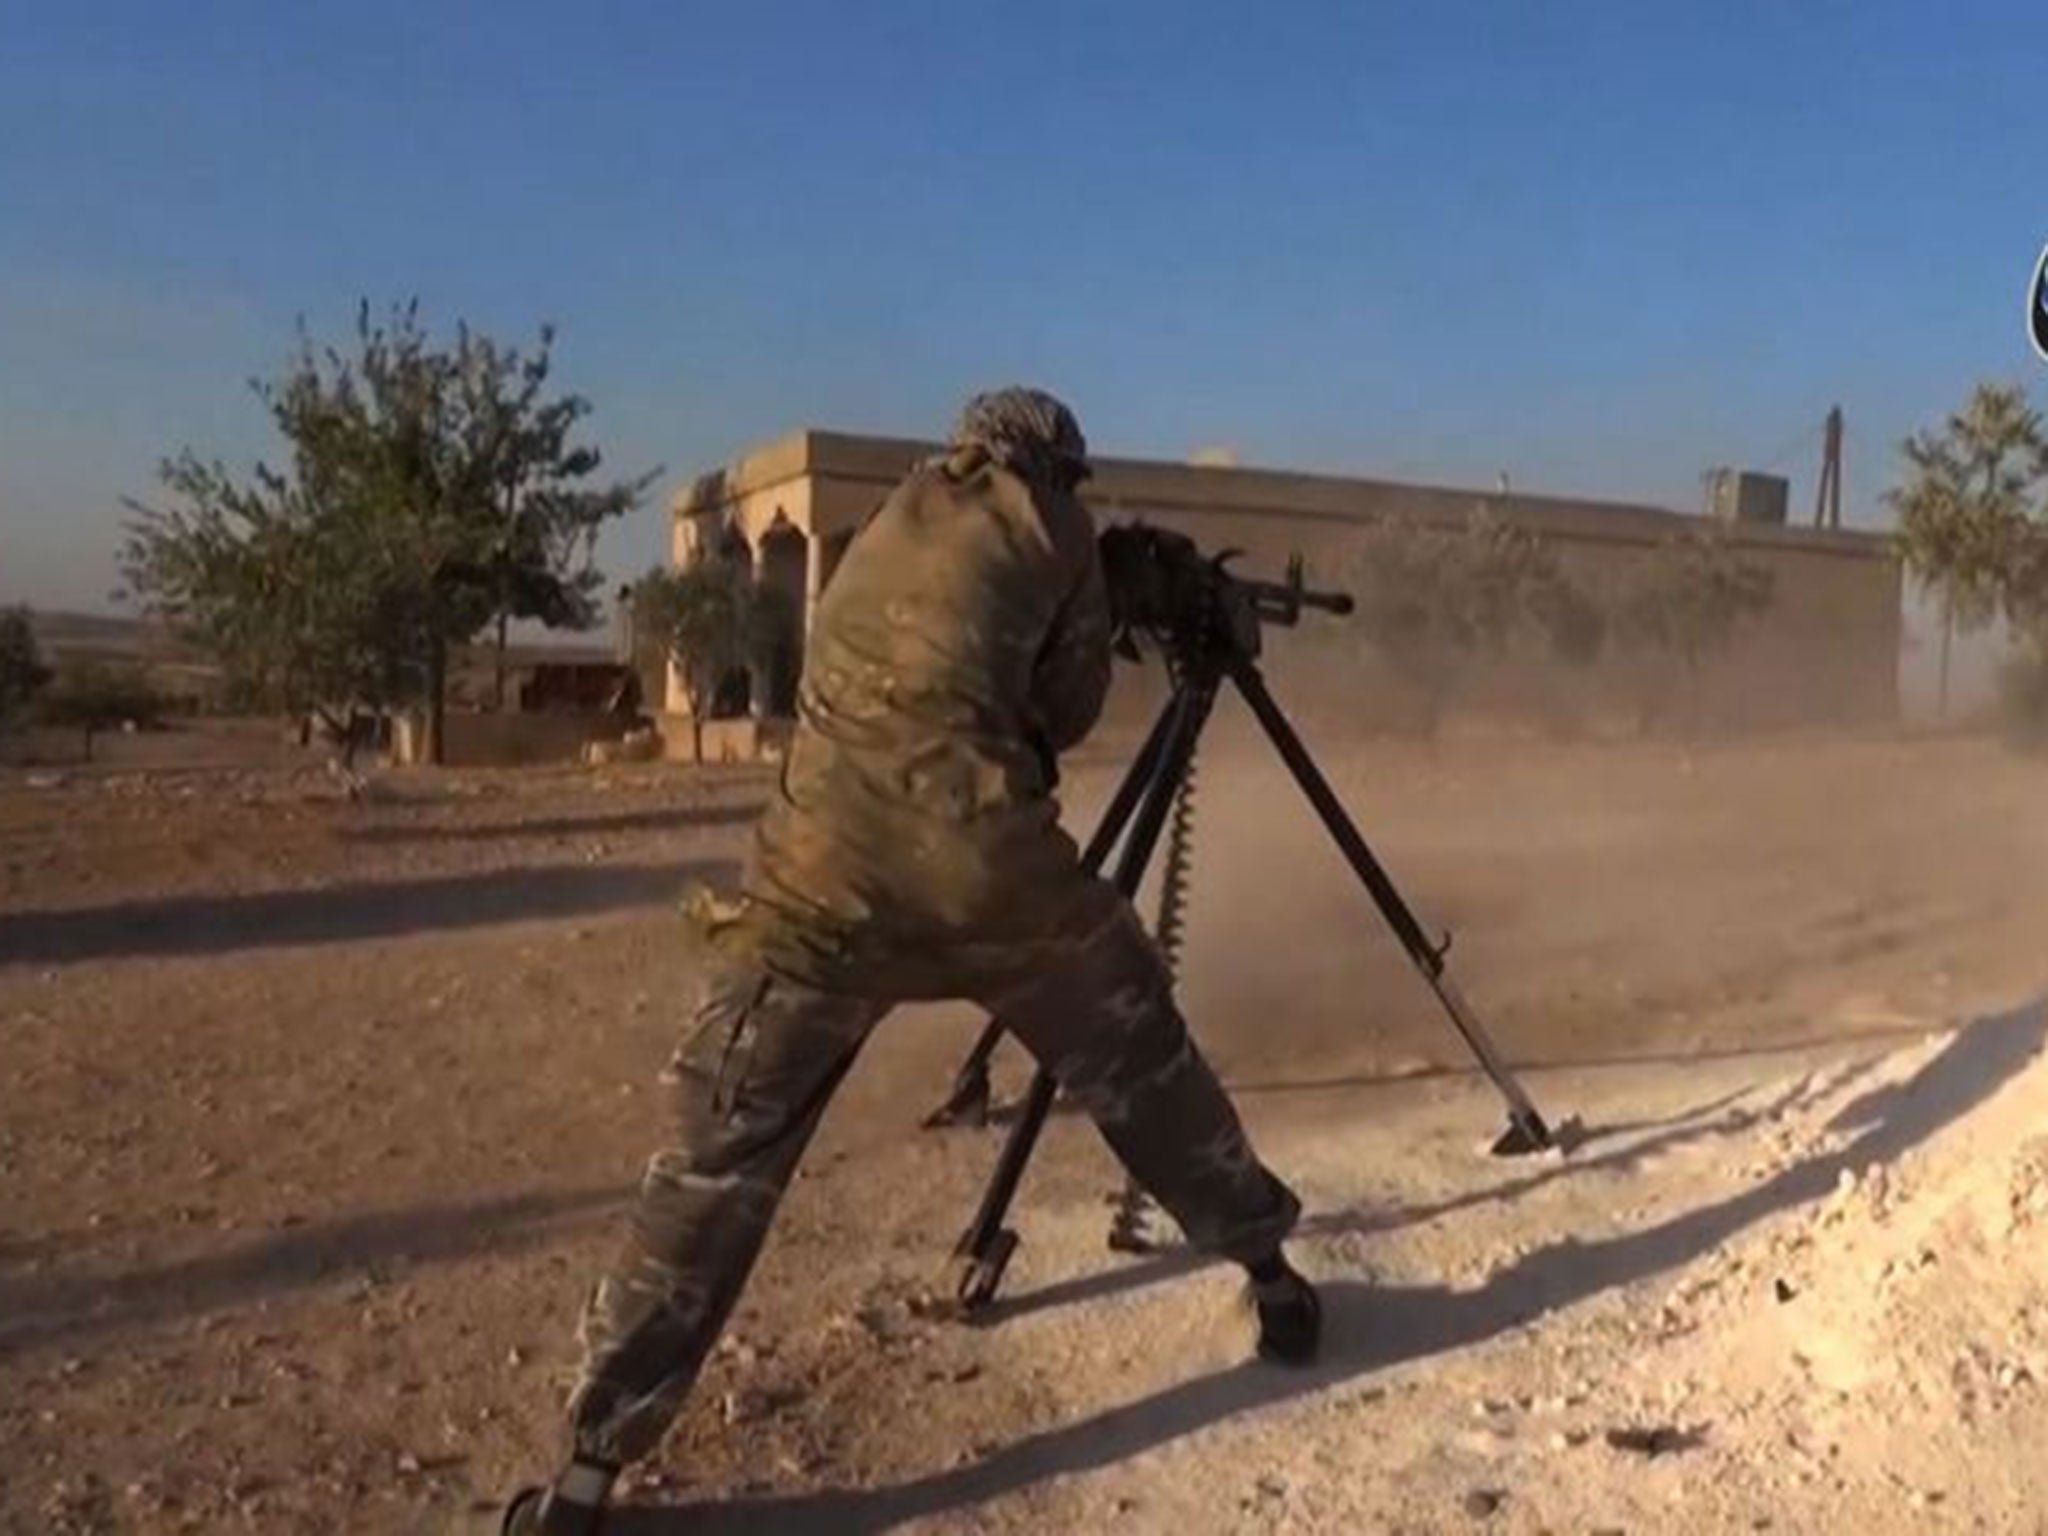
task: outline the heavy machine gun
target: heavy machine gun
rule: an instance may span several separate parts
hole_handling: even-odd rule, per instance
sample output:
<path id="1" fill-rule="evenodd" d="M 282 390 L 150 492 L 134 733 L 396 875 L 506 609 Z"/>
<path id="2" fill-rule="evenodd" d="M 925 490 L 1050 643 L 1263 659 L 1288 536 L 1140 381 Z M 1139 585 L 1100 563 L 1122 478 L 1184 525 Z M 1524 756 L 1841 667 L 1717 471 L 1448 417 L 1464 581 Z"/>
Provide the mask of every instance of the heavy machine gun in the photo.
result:
<path id="1" fill-rule="evenodd" d="M 1241 578 L 1229 569 L 1235 550 L 1208 557 L 1184 535 L 1135 522 L 1106 529 L 1099 538 L 1119 652 L 1135 660 L 1149 641 L 1164 659 L 1173 690 L 1082 855 L 1085 866 L 1098 872 L 1117 854 L 1112 880 L 1127 899 L 1135 899 L 1160 838 L 1173 818 L 1154 935 L 1170 966 L 1178 960 L 1189 873 L 1192 778 L 1197 742 L 1226 680 L 1242 696 L 1339 849 L 1508 1107 L 1509 1125 L 1491 1147 L 1496 1156 L 1526 1154 L 1557 1145 L 1552 1132 L 1502 1060 L 1445 969 L 1450 940 L 1432 941 L 1406 904 L 1271 694 L 1257 665 L 1265 626 L 1294 626 L 1310 610 L 1345 616 L 1354 608 L 1349 594 L 1308 590 L 1298 555 L 1280 583 Z M 991 1301 L 1019 1239 L 1004 1220 L 1058 1091 L 1049 1073 L 1035 1074 L 974 1219 L 953 1250 L 955 1299 L 970 1313 Z M 1005 1030 L 1000 1018 L 992 1020 L 959 1071 L 949 1100 L 925 1122 L 934 1125 L 987 1120 L 989 1062 Z M 1143 1194 L 1127 1183 L 1110 1236 L 1111 1247 L 1139 1250 Z"/>
<path id="2" fill-rule="evenodd" d="M 1297 554 L 1290 562 L 1284 584 L 1239 577 L 1229 569 L 1239 550 L 1204 556 L 1191 538 L 1136 522 L 1109 528 L 1100 536 L 1099 546 L 1120 648 L 1134 661 L 1142 654 L 1137 643 L 1140 636 L 1151 637 L 1179 675 L 1207 663 L 1226 673 L 1233 659 L 1255 660 L 1260 653 L 1263 625 L 1294 626 L 1309 609 L 1348 616 L 1354 601 L 1345 593 L 1311 591 L 1305 587 L 1303 562 Z"/>

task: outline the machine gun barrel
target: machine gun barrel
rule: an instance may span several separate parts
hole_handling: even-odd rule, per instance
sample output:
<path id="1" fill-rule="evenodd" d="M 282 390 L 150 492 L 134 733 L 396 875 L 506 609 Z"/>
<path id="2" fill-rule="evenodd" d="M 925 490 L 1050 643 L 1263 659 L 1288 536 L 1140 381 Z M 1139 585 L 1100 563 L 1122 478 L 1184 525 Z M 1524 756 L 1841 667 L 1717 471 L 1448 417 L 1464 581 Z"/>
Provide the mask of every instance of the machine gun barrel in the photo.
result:
<path id="1" fill-rule="evenodd" d="M 1304 563 L 1299 553 L 1289 560 L 1284 582 L 1239 577 L 1229 566 L 1244 552 L 1235 548 L 1205 555 L 1188 536 L 1139 522 L 1111 527 L 1099 537 L 1104 567 L 1114 606 L 1126 630 L 1142 630 L 1161 636 L 1212 638 L 1220 634 L 1232 648 L 1256 654 L 1258 629 L 1266 625 L 1292 627 L 1310 610 L 1342 616 L 1354 612 L 1353 598 L 1344 592 L 1308 589 L 1304 577 Z"/>
<path id="2" fill-rule="evenodd" d="M 1230 576 L 1249 600 L 1254 611 L 1262 623 L 1285 627 L 1296 625 L 1304 611 L 1313 610 L 1343 616 L 1351 614 L 1355 606 L 1352 596 L 1345 592 L 1308 589 L 1303 585 L 1301 562 L 1298 556 L 1290 561 L 1288 579 L 1281 583 Z"/>

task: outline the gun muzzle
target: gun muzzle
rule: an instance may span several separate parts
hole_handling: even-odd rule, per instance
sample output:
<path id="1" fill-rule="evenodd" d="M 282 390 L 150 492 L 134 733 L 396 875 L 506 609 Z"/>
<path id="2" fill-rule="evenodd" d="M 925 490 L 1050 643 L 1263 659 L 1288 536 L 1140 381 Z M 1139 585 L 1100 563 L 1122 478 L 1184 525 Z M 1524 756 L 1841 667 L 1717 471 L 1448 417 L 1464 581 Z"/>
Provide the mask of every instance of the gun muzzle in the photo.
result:
<path id="1" fill-rule="evenodd" d="M 1315 610 L 1341 616 L 1353 613 L 1355 604 L 1350 594 L 1339 591 L 1318 591 L 1305 588 L 1301 558 L 1297 556 L 1289 561 L 1287 581 L 1280 583 L 1240 579 L 1240 584 L 1248 593 L 1254 610 L 1261 622 L 1283 626 L 1295 625 L 1304 610 Z"/>
<path id="2" fill-rule="evenodd" d="M 1299 596 L 1303 607 L 1342 616 L 1350 615 L 1356 606 L 1351 594 L 1339 591 L 1305 591 Z"/>

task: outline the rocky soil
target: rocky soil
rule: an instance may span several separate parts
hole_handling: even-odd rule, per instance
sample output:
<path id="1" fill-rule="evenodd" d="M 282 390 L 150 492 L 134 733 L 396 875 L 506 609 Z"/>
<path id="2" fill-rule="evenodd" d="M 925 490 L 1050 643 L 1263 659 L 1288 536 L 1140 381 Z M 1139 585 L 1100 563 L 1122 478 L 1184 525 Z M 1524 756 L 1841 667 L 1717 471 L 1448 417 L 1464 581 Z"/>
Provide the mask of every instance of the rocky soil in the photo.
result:
<path id="1" fill-rule="evenodd" d="M 1302 1375 L 1245 1363 L 1251 1328 L 1230 1274 L 1179 1255 L 1116 1256 L 1103 1243 L 1115 1171 L 1085 1122 L 1058 1118 L 1015 1213 L 1024 1242 L 995 1311 L 975 1327 L 928 1317 L 921 1304 L 996 1152 L 993 1132 L 917 1130 L 979 1020 L 960 1008 L 909 1010 L 887 1022 L 826 1122 L 734 1327 L 660 1459 L 642 1471 L 619 1531 L 2035 1532 L 2048 1528 L 2048 1015 L 2048 822 L 2039 767 L 1974 741 L 1806 740 L 1692 749 L 1485 742 L 1327 747 L 1330 773 L 1426 921 L 1455 929 L 1452 969 L 1548 1114 L 1585 1127 L 1569 1156 L 1485 1157 L 1501 1112 L 1281 775 L 1224 726 L 1203 765 L 1185 1002 L 1266 1152 L 1307 1201 L 1299 1258 L 1328 1287 L 1326 1362 Z M 762 787 L 758 775 L 660 769 L 382 776 L 356 801 L 315 764 L 231 744 L 0 779 L 0 1530 L 25 1532 L 419 1532 L 551 1462 L 576 1309 L 661 1121 L 655 1073 L 678 1021 L 674 900 L 689 879 L 727 877 Z M 1077 824 L 1107 792 L 1110 763 L 1075 770 Z"/>

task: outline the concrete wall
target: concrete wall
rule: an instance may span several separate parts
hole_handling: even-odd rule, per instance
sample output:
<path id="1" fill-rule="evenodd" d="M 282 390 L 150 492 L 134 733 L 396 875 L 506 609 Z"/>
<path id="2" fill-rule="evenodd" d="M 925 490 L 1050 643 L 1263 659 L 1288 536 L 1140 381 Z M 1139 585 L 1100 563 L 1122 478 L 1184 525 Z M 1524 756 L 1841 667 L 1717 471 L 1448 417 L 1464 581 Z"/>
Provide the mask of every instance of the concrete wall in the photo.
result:
<path id="1" fill-rule="evenodd" d="M 1183 531 L 1210 549 L 1241 548 L 1246 573 L 1280 575 L 1289 554 L 1303 555 L 1311 582 L 1340 586 L 1366 526 L 1386 517 L 1455 527 L 1476 507 L 1551 539 L 1574 574 L 1593 587 L 1617 588 L 1670 536 L 1703 526 L 1705 520 L 1646 505 L 1487 492 L 1275 471 L 1105 459 L 1085 495 L 1104 522 L 1139 518 Z M 1734 728 L 1763 728 L 1807 722 L 1887 722 L 1897 718 L 1902 609 L 1899 573 L 1878 539 L 1866 534 L 1718 523 L 1741 554 L 1771 572 L 1774 600 L 1702 678 L 1700 705 L 1709 719 Z M 677 527 L 730 516 L 752 539 L 780 512 L 812 534 L 811 591 L 821 586 L 825 543 L 854 531 L 907 469 L 937 445 L 912 440 L 802 431 L 700 481 L 677 500 Z M 1293 679 L 1336 698 L 1371 685 L 1371 664 L 1338 628 L 1322 624 L 1303 636 L 1272 636 L 1269 669 L 1278 687 Z M 1572 682 L 1581 692 L 1614 704 L 1641 688 L 1627 673 L 1641 660 L 1617 655 Z M 1495 679 L 1507 692 L 1529 686 L 1510 666 Z"/>
<path id="2" fill-rule="evenodd" d="M 1890 723 L 1899 716 L 1900 596 L 1896 569 L 1877 559 L 1782 543 L 1742 543 L 1741 554 L 1771 574 L 1774 595 L 1767 609 L 1743 622 L 1731 646 L 1703 668 L 1696 700 L 1681 701 L 1706 724 L 1721 729 L 1762 730 L 1810 724 L 1845 725 Z M 1508 712 L 1533 709 L 1590 723 L 1637 713 L 1647 679 L 1669 678 L 1663 658 L 1632 652 L 1611 637 L 1598 663 L 1575 669 L 1538 655 L 1512 656 L 1480 670 L 1477 689 L 1466 690 L 1466 705 Z M 1290 552 L 1303 553 L 1310 583 L 1345 588 L 1360 548 L 1357 529 L 1293 529 L 1212 516 L 1160 517 L 1214 547 L 1245 547 L 1244 571 L 1279 575 Z M 1301 634 L 1269 637 L 1273 679 L 1340 698 L 1393 686 L 1374 654 L 1340 622 L 1310 620 Z M 1630 539 L 1587 540 L 1561 536 L 1561 567 L 1588 593 L 1611 596 L 1621 593 L 1659 551 L 1655 541 Z M 1347 656 L 1356 670 L 1345 677 Z"/>

